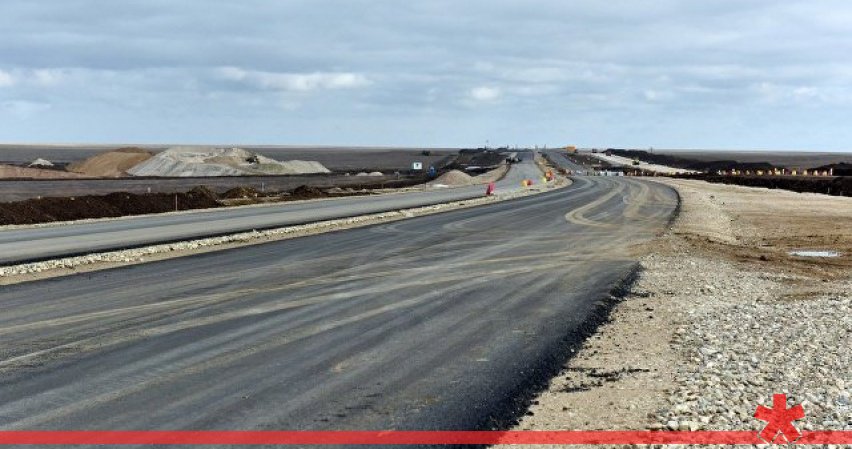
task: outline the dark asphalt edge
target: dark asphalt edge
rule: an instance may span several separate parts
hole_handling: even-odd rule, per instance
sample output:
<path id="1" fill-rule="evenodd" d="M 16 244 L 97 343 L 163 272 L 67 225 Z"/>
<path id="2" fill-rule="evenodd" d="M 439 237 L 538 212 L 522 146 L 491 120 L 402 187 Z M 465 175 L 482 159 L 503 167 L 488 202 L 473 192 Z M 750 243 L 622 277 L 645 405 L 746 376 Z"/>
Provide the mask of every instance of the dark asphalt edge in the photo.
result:
<path id="1" fill-rule="evenodd" d="M 659 235 L 662 235 L 668 232 L 672 229 L 674 222 L 678 219 L 682 209 L 682 198 L 679 191 L 675 188 L 661 183 L 656 183 L 666 187 L 673 191 L 675 195 L 677 200 L 675 208 L 672 213 L 669 219 L 666 223 L 665 230 Z"/>
<path id="2" fill-rule="evenodd" d="M 597 300 L 584 321 L 579 327 L 570 331 L 550 349 L 550 354 L 541 360 L 539 366 L 532 368 L 513 393 L 512 391 L 495 409 L 491 414 L 472 430 L 509 430 L 519 423 L 520 418 L 526 414 L 536 397 L 549 386 L 551 380 L 561 374 L 566 363 L 579 353 L 586 340 L 597 333 L 599 327 L 611 321 L 611 312 L 632 290 L 642 271 L 640 264 L 636 261 L 627 273 L 604 297 Z M 479 446 L 457 446 L 460 447 L 491 447 L 486 445 Z"/>
<path id="3" fill-rule="evenodd" d="M 595 306 L 581 326 L 577 329 L 570 331 L 548 357 L 541 361 L 541 365 L 528 376 L 515 392 L 499 405 L 497 410 L 476 428 L 476 430 L 509 430 L 518 424 L 521 417 L 526 414 L 536 397 L 548 388 L 551 380 L 561 374 L 566 363 L 579 353 L 586 340 L 597 333 L 598 328 L 602 325 L 611 322 L 611 314 L 615 307 L 622 302 L 633 289 L 643 270 L 637 261 L 628 272 L 610 291 L 605 297 L 595 302 Z M 678 201 L 660 236 L 670 232 L 673 224 L 681 214 L 682 198 L 677 189 L 657 182 L 673 191 Z M 479 446 L 459 446 L 462 447 L 490 447 L 488 444 Z"/>

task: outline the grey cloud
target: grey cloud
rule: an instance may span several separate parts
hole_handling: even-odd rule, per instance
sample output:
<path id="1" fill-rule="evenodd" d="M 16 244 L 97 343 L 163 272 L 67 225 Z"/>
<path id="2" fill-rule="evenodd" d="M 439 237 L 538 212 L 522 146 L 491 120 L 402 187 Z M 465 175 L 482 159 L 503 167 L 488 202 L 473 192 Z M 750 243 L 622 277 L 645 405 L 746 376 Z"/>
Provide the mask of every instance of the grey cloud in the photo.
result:
<path id="1" fill-rule="evenodd" d="M 494 139 L 558 143 L 564 139 L 595 145 L 714 146 L 814 146 L 844 149 L 852 131 L 825 128 L 823 141 L 806 141 L 795 134 L 804 127 L 825 127 L 825 118 L 849 113 L 852 106 L 852 31 L 852 7 L 846 1 L 666 0 L 655 2 L 578 0 L 401 2 L 396 0 L 182 1 L 6 0 L 0 14 L 0 101 L 7 105 L 48 104 L 50 109 L 30 108 L 28 123 L 42 117 L 55 140 L 106 140 L 114 137 L 92 123 L 111 122 L 110 132 L 145 136 L 145 140 L 201 140 L 248 136 L 257 141 L 371 144 L 407 144 L 408 138 L 437 145 L 472 145 L 492 134 Z M 31 127 L 0 124 L 0 140 L 43 139 Z M 19 120 L 11 105 L 0 111 L 0 119 Z M 137 123 L 148 123 L 154 135 L 141 134 Z"/>

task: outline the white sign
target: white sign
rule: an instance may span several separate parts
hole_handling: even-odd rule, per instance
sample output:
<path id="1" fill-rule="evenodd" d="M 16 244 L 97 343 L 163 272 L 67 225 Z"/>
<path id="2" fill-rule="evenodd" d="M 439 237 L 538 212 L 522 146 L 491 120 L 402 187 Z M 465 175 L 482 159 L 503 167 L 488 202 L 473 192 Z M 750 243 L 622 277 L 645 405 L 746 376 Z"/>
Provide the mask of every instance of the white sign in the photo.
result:
<path id="1" fill-rule="evenodd" d="M 411 167 L 412 170 L 422 170 L 423 167 L 422 162 L 412 162 Z"/>

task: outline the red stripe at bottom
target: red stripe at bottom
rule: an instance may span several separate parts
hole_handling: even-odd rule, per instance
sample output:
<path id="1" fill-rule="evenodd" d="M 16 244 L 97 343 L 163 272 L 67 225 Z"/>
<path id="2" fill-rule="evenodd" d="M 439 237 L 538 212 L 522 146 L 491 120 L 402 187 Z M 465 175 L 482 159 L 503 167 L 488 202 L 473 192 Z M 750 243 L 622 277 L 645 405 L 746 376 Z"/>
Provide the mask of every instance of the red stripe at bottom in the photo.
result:
<path id="1" fill-rule="evenodd" d="M 231 444 L 250 445 L 259 444 L 292 445 L 355 444 L 359 445 L 480 444 L 722 444 L 747 445 L 764 443 L 754 431 L 697 431 L 693 432 L 665 431 L 0 431 L 0 445 L 19 444 L 87 444 L 110 445 L 153 444 L 161 445 L 178 444 Z M 796 444 L 852 444 L 852 431 L 806 431 Z"/>

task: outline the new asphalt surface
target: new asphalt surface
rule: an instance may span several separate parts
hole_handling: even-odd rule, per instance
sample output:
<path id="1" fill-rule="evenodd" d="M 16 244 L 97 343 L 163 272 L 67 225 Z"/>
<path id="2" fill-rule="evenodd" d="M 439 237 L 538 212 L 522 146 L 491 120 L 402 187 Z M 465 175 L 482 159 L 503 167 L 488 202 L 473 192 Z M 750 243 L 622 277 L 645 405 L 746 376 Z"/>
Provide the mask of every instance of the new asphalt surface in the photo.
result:
<path id="1" fill-rule="evenodd" d="M 590 171 L 590 169 L 576 163 L 567 157 L 565 151 L 561 150 L 545 150 L 543 153 L 549 157 L 552 162 L 558 165 L 562 168 L 573 171 L 574 173 Z"/>
<path id="2" fill-rule="evenodd" d="M 567 348 L 578 342 L 612 288 L 636 266 L 628 247 L 661 233 L 677 204 L 676 193 L 660 184 L 625 178 L 579 177 L 571 187 L 519 199 L 380 225 L 66 277 L 2 287 L 0 295 L 0 429 L 278 429 L 483 429 L 501 425 L 524 408 L 521 399 L 539 382 L 546 381 L 569 355 Z"/>

